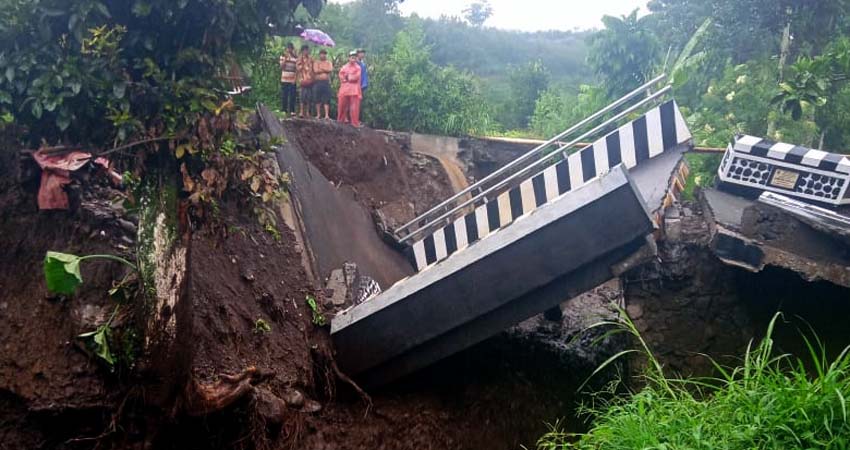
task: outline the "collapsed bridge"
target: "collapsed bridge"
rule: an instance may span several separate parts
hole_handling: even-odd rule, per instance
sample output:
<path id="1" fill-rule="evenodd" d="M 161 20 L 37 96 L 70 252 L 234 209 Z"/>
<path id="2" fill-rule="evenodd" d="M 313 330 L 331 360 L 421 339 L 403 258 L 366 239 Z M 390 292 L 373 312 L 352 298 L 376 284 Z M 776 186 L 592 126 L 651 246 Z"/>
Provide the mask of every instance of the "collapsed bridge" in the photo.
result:
<path id="1" fill-rule="evenodd" d="M 647 238 L 657 230 L 657 219 L 682 186 L 681 159 L 692 138 L 674 100 L 664 101 L 670 87 L 650 93 L 659 77 L 517 159 L 396 230 L 397 239 L 406 246 L 416 272 L 367 301 L 337 315 L 332 322 L 332 334 L 341 367 L 369 386 L 386 383 L 481 341 L 502 330 L 616 277 L 632 258 L 653 244 Z M 594 138 L 593 144 L 572 152 L 575 143 Z M 614 116 L 595 124 L 608 113 Z"/>
<path id="2" fill-rule="evenodd" d="M 362 163 L 335 148 L 310 146 L 313 160 L 307 159 L 304 144 L 289 140 L 279 147 L 278 160 L 291 177 L 290 189 L 295 228 L 300 228 L 303 250 L 318 279 L 343 277 L 350 289 L 349 274 L 337 269 L 351 261 L 373 283 L 340 303 L 326 299 L 326 306 L 354 305 L 332 317 L 331 332 L 341 368 L 369 387 L 385 384 L 471 346 L 503 330 L 592 289 L 658 257 L 655 241 L 675 239 L 682 219 L 679 201 L 688 171 L 682 155 L 692 149 L 691 136 L 676 102 L 669 98 L 669 86 L 653 92 L 653 86 L 664 79 L 659 77 L 553 138 L 522 154 L 503 160 L 492 173 L 480 173 L 478 182 L 468 187 L 461 166 L 468 143 L 450 138 L 368 132 L 370 142 L 399 139 L 408 143 L 380 155 L 383 171 L 391 170 L 396 153 L 430 155 L 432 162 L 457 175 L 439 182 L 456 192 L 425 199 L 436 206 L 403 225 L 388 228 L 376 206 L 360 204 L 356 190 L 325 178 L 340 158 L 349 158 L 348 164 Z M 705 238 L 713 255 L 725 264 L 757 273 L 769 266 L 791 269 L 807 280 L 822 280 L 850 288 L 850 213 L 845 206 L 850 178 L 850 160 L 840 155 L 742 136 L 729 147 L 718 172 L 722 190 L 705 188 L 697 200 L 709 223 Z M 262 107 L 260 111 L 271 135 L 284 136 L 283 124 Z M 342 140 L 360 139 L 358 131 L 337 128 L 311 131 L 342 133 Z M 832 210 L 796 203 L 780 194 L 834 206 Z M 779 197 L 757 197 L 768 190 Z M 377 180 L 381 195 L 387 189 Z M 515 146 L 505 154 L 517 155 Z"/>

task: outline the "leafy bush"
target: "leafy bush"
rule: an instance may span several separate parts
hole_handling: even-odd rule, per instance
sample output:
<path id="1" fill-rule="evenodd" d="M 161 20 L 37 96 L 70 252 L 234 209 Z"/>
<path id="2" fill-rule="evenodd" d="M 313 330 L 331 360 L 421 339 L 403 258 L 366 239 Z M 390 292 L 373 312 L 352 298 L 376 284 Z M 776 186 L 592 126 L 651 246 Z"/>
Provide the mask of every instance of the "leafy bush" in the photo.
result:
<path id="1" fill-rule="evenodd" d="M 741 133 L 759 136 L 767 136 L 769 120 L 776 120 L 777 133 L 773 138 L 810 146 L 818 135 L 816 124 L 810 120 L 794 121 L 789 114 L 783 114 L 771 105 L 771 99 L 775 96 L 776 90 L 777 69 L 772 61 L 765 60 L 727 67 L 720 78 L 711 82 L 701 97 L 697 107 L 685 111 L 697 145 L 724 147 L 737 134 Z"/>
<path id="2" fill-rule="evenodd" d="M 364 114 L 367 121 L 375 127 L 452 135 L 483 133 L 490 127 L 490 120 L 484 99 L 481 95 L 476 79 L 470 74 L 450 67 L 439 67 L 432 62 L 422 29 L 416 22 L 411 22 L 408 27 L 397 35 L 392 52 L 385 57 L 371 59 L 370 87 L 364 103 Z"/>
<path id="3" fill-rule="evenodd" d="M 558 91 L 551 89 L 543 93 L 537 101 L 535 110 L 531 122 L 531 129 L 542 138 L 550 138 L 555 136 L 596 112 L 602 109 L 610 103 L 609 99 L 604 88 L 600 86 L 582 85 L 575 96 L 565 95 Z"/>
<path id="4" fill-rule="evenodd" d="M 29 129 L 29 141 L 35 145 L 42 139 L 98 146 L 115 145 L 132 137 L 174 135 L 192 126 L 199 115 L 216 110 L 217 88 L 226 87 L 223 78 L 236 52 L 253 52 L 262 46 L 271 21 L 280 28 L 286 27 L 295 8 L 302 3 L 314 14 L 318 14 L 323 0 L 247 0 L 236 3 L 213 0 L 0 0 L 0 116 L 9 117 Z"/>
<path id="5" fill-rule="evenodd" d="M 567 435 L 557 427 L 538 441 L 538 449 L 765 449 L 846 449 L 850 447 L 850 421 L 846 399 L 850 396 L 850 347 L 829 363 L 820 342 L 803 337 L 811 356 L 810 362 L 786 355 L 776 355 L 772 337 L 778 314 L 768 328 L 767 335 L 756 348 L 747 350 L 741 366 L 730 370 L 717 366 L 720 378 L 704 380 L 687 380 L 666 378 L 657 362 L 643 345 L 650 359 L 647 388 L 627 399 L 616 399 L 588 411 L 596 417 L 591 431 L 581 436 Z M 626 329 L 643 343 L 633 325 L 629 324 Z"/>

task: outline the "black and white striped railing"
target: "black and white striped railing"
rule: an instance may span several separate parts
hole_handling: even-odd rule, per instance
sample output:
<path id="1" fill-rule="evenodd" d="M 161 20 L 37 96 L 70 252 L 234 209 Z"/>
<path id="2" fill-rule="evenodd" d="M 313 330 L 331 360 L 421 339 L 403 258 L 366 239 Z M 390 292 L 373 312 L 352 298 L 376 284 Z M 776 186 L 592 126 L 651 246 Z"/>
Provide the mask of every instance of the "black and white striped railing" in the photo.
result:
<path id="1" fill-rule="evenodd" d="M 632 168 L 690 140 L 691 134 L 674 100 L 649 110 L 646 114 L 599 139 L 591 145 L 540 171 L 532 174 L 516 186 L 502 193 L 492 200 L 479 205 L 474 210 L 412 244 L 410 251 L 417 270 L 422 270 L 492 234 L 523 216 L 590 181 L 620 164 Z"/>
<path id="2" fill-rule="evenodd" d="M 830 204 L 835 206 L 850 204 L 850 158 L 844 155 L 769 140 L 753 136 L 741 135 L 736 137 L 733 143 L 729 146 L 718 170 L 719 179 L 725 183 L 779 193 L 807 200 Z"/>

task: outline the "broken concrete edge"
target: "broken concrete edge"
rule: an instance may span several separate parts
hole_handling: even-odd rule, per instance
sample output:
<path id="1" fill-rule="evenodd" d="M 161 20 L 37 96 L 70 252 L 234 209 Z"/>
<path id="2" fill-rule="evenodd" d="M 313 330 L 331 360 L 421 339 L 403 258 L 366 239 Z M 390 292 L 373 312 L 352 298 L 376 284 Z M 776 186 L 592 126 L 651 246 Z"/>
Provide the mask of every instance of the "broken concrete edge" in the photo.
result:
<path id="1" fill-rule="evenodd" d="M 669 209 L 682 201 L 682 195 L 687 185 L 687 179 L 690 174 L 690 167 L 685 158 L 681 158 L 670 178 L 667 192 L 662 203 L 654 212 L 655 222 L 659 229 L 655 234 L 655 240 L 661 240 L 665 238 L 667 233 L 666 222 L 666 214 Z M 687 143 L 688 147 L 692 149 L 692 143 Z"/>
<path id="2" fill-rule="evenodd" d="M 627 272 L 649 262 L 658 257 L 658 245 L 655 236 L 646 236 L 644 244 L 635 252 L 631 255 L 611 266 L 611 272 L 614 277 L 618 279 Z"/>
<path id="3" fill-rule="evenodd" d="M 820 231 L 834 236 L 850 244 L 850 216 L 843 215 L 831 210 L 799 201 L 784 195 L 766 192 L 759 197 L 758 202 L 773 207 L 793 216 L 799 220 Z"/>
<path id="4" fill-rule="evenodd" d="M 320 279 L 317 259 L 306 237 L 306 226 L 303 219 L 303 206 L 289 187 L 285 198 L 279 204 L 278 209 L 285 225 L 294 233 L 301 258 L 302 265 L 311 281 L 318 287 Z M 272 147 L 277 151 L 288 144 L 283 127 L 275 115 L 264 105 L 258 103 L 257 112 L 264 129 L 270 136 L 283 143 Z M 270 165 L 274 168 L 276 177 L 283 173 L 279 160 L 272 155 L 269 159 Z"/>
<path id="5" fill-rule="evenodd" d="M 279 203 L 279 212 L 285 224 L 294 234 L 301 258 L 301 263 L 312 283 L 317 287 L 321 281 L 320 272 L 317 258 L 311 246 L 307 237 L 306 225 L 304 222 L 303 206 L 299 200 L 297 195 L 293 195 L 291 185 L 287 190 L 287 194 L 283 200 Z M 279 175 L 282 171 L 279 160 L 275 157 L 271 156 L 271 164 L 276 170 Z"/>
<path id="6" fill-rule="evenodd" d="M 331 333 L 332 335 L 372 314 L 405 299 L 424 285 L 430 285 L 438 282 L 463 268 L 480 260 L 487 256 L 536 231 L 557 218 L 563 217 L 591 203 L 600 197 L 625 185 L 630 185 L 635 193 L 639 192 L 628 172 L 623 165 L 619 165 L 603 176 L 573 191 L 567 192 L 551 202 L 520 218 L 511 226 L 487 236 L 473 246 L 454 254 L 447 259 L 417 274 L 399 281 L 381 294 L 362 304 L 338 314 L 332 322 Z M 647 217 L 651 217 L 651 213 L 641 195 L 635 195 Z"/>
<path id="7" fill-rule="evenodd" d="M 761 272 L 768 266 L 783 268 L 796 273 L 807 281 L 826 281 L 844 287 L 850 287 L 850 266 L 820 261 L 766 244 L 743 234 L 741 225 L 746 209 L 753 206 L 755 202 L 728 194 L 708 189 L 700 192 L 698 196 L 699 202 L 705 211 L 711 236 L 709 246 L 713 253 L 725 264 L 753 272 Z M 716 195 L 722 195 L 731 202 L 734 209 L 731 213 L 718 210 L 712 206 L 711 198 Z"/>
<path id="8" fill-rule="evenodd" d="M 811 282 L 822 281 L 827 281 L 840 286 L 850 288 L 850 267 L 818 261 L 780 249 L 762 244 L 755 240 L 746 237 L 734 231 L 718 225 L 710 243 L 711 251 L 725 264 L 736 267 L 755 273 L 763 271 L 766 267 L 771 266 L 786 269 L 796 273 L 804 279 Z"/>

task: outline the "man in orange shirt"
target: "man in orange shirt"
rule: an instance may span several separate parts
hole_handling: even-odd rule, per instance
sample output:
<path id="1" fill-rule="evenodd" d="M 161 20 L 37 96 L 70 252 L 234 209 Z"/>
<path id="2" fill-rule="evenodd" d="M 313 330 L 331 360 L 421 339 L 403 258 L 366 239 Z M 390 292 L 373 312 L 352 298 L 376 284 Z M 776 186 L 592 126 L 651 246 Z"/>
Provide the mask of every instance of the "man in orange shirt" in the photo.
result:
<path id="1" fill-rule="evenodd" d="M 313 60 L 311 56 L 309 46 L 303 45 L 300 51 L 300 56 L 296 64 L 297 68 L 298 80 L 300 83 L 300 104 L 299 117 L 304 118 L 310 116 L 310 110 L 312 102 L 312 88 L 314 80 L 313 67 Z M 306 108 L 306 117 L 305 115 Z"/>
<path id="2" fill-rule="evenodd" d="M 314 74 L 313 99 L 316 105 L 317 111 L 316 119 L 322 119 L 322 107 L 324 107 L 324 118 L 329 120 L 331 94 L 330 75 L 333 71 L 333 65 L 331 61 L 327 59 L 327 50 L 323 49 L 319 53 L 319 60 L 315 61 L 313 70 Z"/>
<path id="3" fill-rule="evenodd" d="M 357 60 L 357 51 L 352 51 L 349 55 L 349 62 L 343 66 L 339 72 L 340 86 L 338 94 L 338 122 L 345 123 L 349 123 L 358 128 L 360 127 L 360 104 L 362 99 L 361 80 L 361 68 Z"/>

